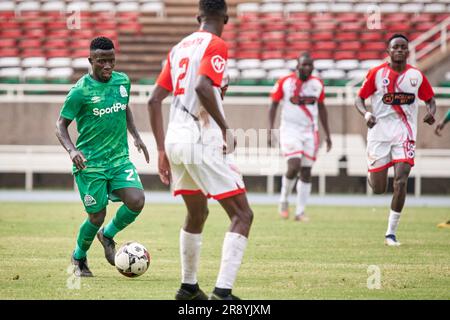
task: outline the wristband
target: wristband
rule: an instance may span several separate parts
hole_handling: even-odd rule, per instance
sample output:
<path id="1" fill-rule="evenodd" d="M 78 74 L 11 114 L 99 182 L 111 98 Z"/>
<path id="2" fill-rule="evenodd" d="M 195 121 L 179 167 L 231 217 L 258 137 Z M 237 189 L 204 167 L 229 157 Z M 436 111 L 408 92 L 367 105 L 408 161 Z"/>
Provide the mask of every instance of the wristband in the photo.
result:
<path id="1" fill-rule="evenodd" d="M 372 113 L 370 112 L 366 112 L 364 115 L 364 119 L 365 117 L 366 122 L 369 121 L 372 116 Z"/>

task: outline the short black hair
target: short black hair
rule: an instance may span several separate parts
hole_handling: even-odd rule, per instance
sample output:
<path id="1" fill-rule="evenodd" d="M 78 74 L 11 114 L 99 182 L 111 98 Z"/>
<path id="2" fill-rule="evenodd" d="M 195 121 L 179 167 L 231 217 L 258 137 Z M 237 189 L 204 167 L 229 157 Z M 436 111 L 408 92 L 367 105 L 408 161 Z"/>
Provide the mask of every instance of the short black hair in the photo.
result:
<path id="1" fill-rule="evenodd" d="M 401 34 L 395 34 L 391 36 L 387 41 L 387 42 L 388 47 L 390 43 L 393 39 L 397 38 L 401 38 L 405 40 L 409 43 L 409 40 L 405 35 Z"/>
<path id="2" fill-rule="evenodd" d="M 98 50 L 96 49 L 105 50 L 109 50 L 114 49 L 114 45 L 111 39 L 104 37 L 101 36 L 101 37 L 94 38 L 91 42 L 90 46 L 90 50 L 93 51 Z"/>
<path id="3" fill-rule="evenodd" d="M 222 14 L 226 12 L 227 8 L 227 4 L 226 4 L 225 0 L 200 0 L 199 3 L 199 11 L 203 14 L 207 16 L 217 16 Z"/>

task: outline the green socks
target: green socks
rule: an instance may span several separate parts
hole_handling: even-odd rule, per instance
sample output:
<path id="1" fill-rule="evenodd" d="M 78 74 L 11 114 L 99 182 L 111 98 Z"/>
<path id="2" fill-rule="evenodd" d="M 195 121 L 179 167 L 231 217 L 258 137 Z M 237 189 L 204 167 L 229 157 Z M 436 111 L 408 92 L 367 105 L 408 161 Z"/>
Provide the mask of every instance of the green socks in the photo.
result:
<path id="1" fill-rule="evenodd" d="M 95 238 L 96 234 L 100 227 L 96 226 L 89 221 L 89 219 L 86 219 L 80 228 L 77 239 L 77 243 L 76 248 L 74 254 L 74 258 L 78 260 L 86 257 L 86 253 L 90 247 L 94 238 Z"/>
<path id="2" fill-rule="evenodd" d="M 115 216 L 112 221 L 107 224 L 104 229 L 104 236 L 109 238 L 113 238 L 118 232 L 122 230 L 130 224 L 135 221 L 136 217 L 141 213 L 132 211 L 123 204 L 118 210 Z"/>

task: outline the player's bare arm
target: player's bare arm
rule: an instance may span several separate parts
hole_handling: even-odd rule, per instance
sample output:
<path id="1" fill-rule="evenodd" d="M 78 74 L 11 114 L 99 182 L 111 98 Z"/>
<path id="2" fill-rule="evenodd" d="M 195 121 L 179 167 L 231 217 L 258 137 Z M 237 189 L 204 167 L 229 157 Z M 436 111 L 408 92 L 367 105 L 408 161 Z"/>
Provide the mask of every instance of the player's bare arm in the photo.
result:
<path id="1" fill-rule="evenodd" d="M 212 80 L 205 76 L 201 75 L 198 78 L 195 89 L 201 103 L 207 112 L 208 112 L 218 125 L 222 131 L 223 138 L 226 144 L 224 152 L 228 153 L 232 153 L 234 151 L 236 144 L 236 139 L 230 131 L 225 119 L 220 111 L 215 98 L 213 85 Z"/>
<path id="2" fill-rule="evenodd" d="M 56 135 L 61 144 L 68 153 L 72 161 L 78 170 L 82 170 L 86 167 L 85 162 L 87 161 L 85 157 L 82 152 L 77 149 L 76 148 L 71 139 L 68 130 L 68 128 L 72 121 L 61 116 L 57 119 L 56 128 Z"/>
<path id="3" fill-rule="evenodd" d="M 158 170 L 160 179 L 164 184 L 169 185 L 171 178 L 170 166 L 165 150 L 164 141 L 165 137 L 163 125 L 162 108 L 162 102 L 171 92 L 158 85 L 156 85 L 152 93 L 152 95 L 148 103 L 148 109 L 149 115 L 152 131 L 154 135 L 156 141 L 158 153 Z"/>
<path id="4" fill-rule="evenodd" d="M 279 102 L 273 100 L 269 108 L 269 128 L 267 140 L 269 148 L 270 147 L 274 144 L 275 141 L 273 141 L 272 134 L 271 135 L 273 128 L 274 130 L 274 125 L 276 118 L 277 111 L 279 106 Z"/>
<path id="5" fill-rule="evenodd" d="M 126 109 L 127 128 L 131 135 L 133 136 L 134 140 L 134 144 L 139 152 L 143 151 L 145 158 L 146 162 L 149 163 L 149 154 L 146 146 L 142 140 L 136 128 L 133 117 L 132 112 L 128 106 Z"/>
<path id="6" fill-rule="evenodd" d="M 366 121 L 367 126 L 370 128 L 374 127 L 377 121 L 375 117 L 372 113 L 368 111 L 366 106 L 365 104 L 365 100 L 358 96 L 355 99 L 355 106 L 361 115 L 363 115 Z"/>
<path id="7" fill-rule="evenodd" d="M 423 120 L 426 123 L 430 125 L 433 125 L 435 122 L 435 116 L 434 118 L 436 111 L 436 103 L 434 98 L 432 98 L 426 102 L 427 113 Z"/>
<path id="8" fill-rule="evenodd" d="M 447 123 L 450 121 L 450 111 L 447 112 L 447 113 L 438 124 L 436 127 L 435 132 L 436 135 L 441 136 L 442 136 L 442 131 Z"/>
<path id="9" fill-rule="evenodd" d="M 319 101 L 318 106 L 320 120 L 326 136 L 327 152 L 331 151 L 332 145 L 332 144 L 328 122 L 328 117 L 327 110 L 324 103 Z"/>

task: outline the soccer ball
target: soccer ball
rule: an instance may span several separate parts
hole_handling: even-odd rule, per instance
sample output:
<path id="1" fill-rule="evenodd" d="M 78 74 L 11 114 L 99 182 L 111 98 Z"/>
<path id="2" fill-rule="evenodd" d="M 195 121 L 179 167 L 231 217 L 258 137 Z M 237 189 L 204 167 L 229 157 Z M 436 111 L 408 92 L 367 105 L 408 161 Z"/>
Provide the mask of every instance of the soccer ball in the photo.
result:
<path id="1" fill-rule="evenodd" d="M 149 267 L 151 258 L 149 253 L 147 249 L 141 244 L 136 242 L 128 242 L 120 247 L 115 256 L 115 265 L 118 271 L 123 275 L 129 277 L 137 277 L 145 273 Z"/>

